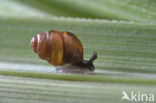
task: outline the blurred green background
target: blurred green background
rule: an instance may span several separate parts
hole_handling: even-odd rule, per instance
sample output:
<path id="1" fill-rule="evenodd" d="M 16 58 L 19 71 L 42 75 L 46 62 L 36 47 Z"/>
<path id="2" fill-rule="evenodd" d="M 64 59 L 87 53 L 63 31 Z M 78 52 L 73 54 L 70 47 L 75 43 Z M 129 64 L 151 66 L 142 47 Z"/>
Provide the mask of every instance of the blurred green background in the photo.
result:
<path id="1" fill-rule="evenodd" d="M 156 83 L 156 8 L 156 0 L 81 0 L 75 1 L 77 0 L 0 0 L 0 103 L 68 103 L 122 103 L 130 103 L 127 100 L 121 101 L 122 93 L 123 90 L 127 92 L 130 96 L 131 91 L 145 93 L 151 93 L 156 95 L 155 87 Z M 32 37 L 40 32 L 46 31 L 52 29 L 63 31 L 69 31 L 74 33 L 82 42 L 84 49 L 84 58 L 88 59 L 95 50 L 98 54 L 98 58 L 95 62 L 96 69 L 94 74 L 90 75 L 66 74 L 57 74 L 53 72 L 55 68 L 46 62 L 47 61 L 40 60 L 30 47 L 30 41 Z"/>

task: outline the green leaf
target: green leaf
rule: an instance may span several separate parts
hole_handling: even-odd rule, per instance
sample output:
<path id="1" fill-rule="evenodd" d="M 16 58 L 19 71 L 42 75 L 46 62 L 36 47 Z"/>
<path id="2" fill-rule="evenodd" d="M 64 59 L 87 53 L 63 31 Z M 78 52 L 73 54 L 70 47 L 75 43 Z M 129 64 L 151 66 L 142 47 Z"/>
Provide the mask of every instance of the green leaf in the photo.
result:
<path id="1" fill-rule="evenodd" d="M 130 94 L 132 90 L 134 93 L 138 93 L 138 91 L 142 93 L 146 93 L 156 95 L 156 91 L 152 91 L 155 89 L 155 86 L 145 85 L 133 85 L 105 83 L 98 83 L 86 82 L 64 81 L 41 79 L 28 78 L 14 77 L 10 77 L 0 76 L 0 96 L 1 102 L 14 103 L 20 102 L 25 103 L 52 103 L 96 103 L 105 103 L 103 102 L 112 103 L 121 103 L 122 92 L 123 90 L 129 94 Z"/>
<path id="2" fill-rule="evenodd" d="M 94 18 L 116 20 L 126 20 L 130 21 L 149 22 L 156 22 L 156 11 L 155 13 L 156 8 L 156 4 L 155 0 L 17 0 L 20 2 L 24 4 L 34 8 L 45 12 L 52 15 L 57 16 L 73 17 L 90 18 Z"/>
<path id="3" fill-rule="evenodd" d="M 84 47 L 85 57 L 86 59 L 91 56 L 92 52 L 97 51 L 99 57 L 96 61 L 96 68 L 105 70 L 126 71 L 145 72 L 154 73 L 156 72 L 155 65 L 155 58 L 156 56 L 154 51 L 156 50 L 155 46 L 155 42 L 156 38 L 155 39 L 156 26 L 151 24 L 134 23 L 124 22 L 115 22 L 100 20 L 75 19 L 57 18 L 48 18 L 44 19 L 44 18 L 40 19 L 36 18 L 1 18 L 0 30 L 3 35 L 0 36 L 1 40 L 0 42 L 1 48 L 1 60 L 11 61 L 10 57 L 18 58 L 16 62 L 21 62 L 23 57 L 27 59 L 23 60 L 28 63 L 32 63 L 39 60 L 33 52 L 30 47 L 30 41 L 32 37 L 38 33 L 51 29 L 55 29 L 61 31 L 66 30 L 64 31 L 69 31 L 75 33 L 81 40 Z M 40 62 L 37 63 L 40 64 Z"/>

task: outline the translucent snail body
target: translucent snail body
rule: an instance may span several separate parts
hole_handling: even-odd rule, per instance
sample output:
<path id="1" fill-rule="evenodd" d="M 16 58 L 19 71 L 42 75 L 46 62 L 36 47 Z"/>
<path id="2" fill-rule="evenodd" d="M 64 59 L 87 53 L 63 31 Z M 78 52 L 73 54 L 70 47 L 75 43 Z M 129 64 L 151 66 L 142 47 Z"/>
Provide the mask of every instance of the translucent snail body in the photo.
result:
<path id="1" fill-rule="evenodd" d="M 83 60 L 83 49 L 82 45 L 80 41 L 73 33 L 67 32 L 59 32 L 55 30 L 48 30 L 50 31 L 40 33 L 35 36 L 31 39 L 31 46 L 34 52 L 42 59 L 46 60 L 51 64 L 57 67 L 58 70 L 62 70 L 63 68 L 70 69 L 74 69 L 79 70 L 76 68 L 78 68 L 83 71 L 84 70 L 94 71 L 95 67 L 94 69 L 93 60 L 97 58 L 97 54 L 95 53 L 93 53 L 93 55 L 90 60 Z"/>

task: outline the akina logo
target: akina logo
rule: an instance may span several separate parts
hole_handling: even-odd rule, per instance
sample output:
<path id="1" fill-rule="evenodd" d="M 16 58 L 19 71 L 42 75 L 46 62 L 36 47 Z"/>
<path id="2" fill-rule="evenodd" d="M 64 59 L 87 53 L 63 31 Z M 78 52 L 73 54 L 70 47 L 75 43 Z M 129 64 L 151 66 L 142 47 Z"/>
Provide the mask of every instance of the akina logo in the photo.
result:
<path id="1" fill-rule="evenodd" d="M 140 102 L 145 103 L 151 103 L 149 102 L 154 103 L 153 100 L 154 102 L 154 94 L 148 93 L 137 92 L 131 91 L 129 96 L 125 91 L 122 91 L 122 96 L 121 101 L 131 101 L 131 103 L 135 102 L 136 103 L 137 102 L 142 103 Z"/>

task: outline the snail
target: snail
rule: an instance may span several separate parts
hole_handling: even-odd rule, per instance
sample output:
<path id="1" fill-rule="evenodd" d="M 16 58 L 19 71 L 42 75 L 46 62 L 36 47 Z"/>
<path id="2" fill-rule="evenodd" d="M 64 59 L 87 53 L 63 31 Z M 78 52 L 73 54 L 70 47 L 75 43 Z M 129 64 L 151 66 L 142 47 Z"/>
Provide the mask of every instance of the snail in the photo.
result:
<path id="1" fill-rule="evenodd" d="M 60 32 L 56 30 L 50 30 L 46 32 L 42 32 L 38 34 L 31 39 L 31 44 L 30 42 L 31 47 L 36 54 L 42 59 L 48 61 L 48 62 L 56 67 L 56 72 L 67 72 L 72 73 L 76 72 L 81 73 L 92 73 L 95 69 L 93 62 L 97 57 L 97 53 L 95 51 L 89 60 L 84 60 L 83 57 L 83 47 L 80 41 L 73 33 L 64 31 L 62 32 Z"/>

